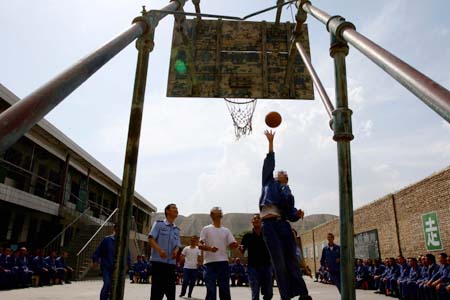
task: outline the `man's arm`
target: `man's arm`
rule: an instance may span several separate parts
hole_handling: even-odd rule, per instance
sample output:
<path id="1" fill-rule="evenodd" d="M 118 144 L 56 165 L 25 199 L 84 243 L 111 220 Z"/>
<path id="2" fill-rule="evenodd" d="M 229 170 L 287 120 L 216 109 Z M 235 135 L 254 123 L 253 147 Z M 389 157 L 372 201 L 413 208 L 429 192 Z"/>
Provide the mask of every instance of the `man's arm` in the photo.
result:
<path id="1" fill-rule="evenodd" d="M 275 133 L 275 132 L 270 131 L 266 130 L 264 133 L 268 141 L 269 149 L 268 153 L 264 161 L 262 173 L 262 186 L 266 185 L 269 181 L 273 179 L 273 173 L 275 166 L 275 162 L 273 148 L 273 141 Z"/>
<path id="2" fill-rule="evenodd" d="M 149 236 L 148 240 L 151 247 L 157 251 L 160 257 L 163 258 L 167 258 L 167 254 L 159 245 L 153 237 L 154 236 Z"/>

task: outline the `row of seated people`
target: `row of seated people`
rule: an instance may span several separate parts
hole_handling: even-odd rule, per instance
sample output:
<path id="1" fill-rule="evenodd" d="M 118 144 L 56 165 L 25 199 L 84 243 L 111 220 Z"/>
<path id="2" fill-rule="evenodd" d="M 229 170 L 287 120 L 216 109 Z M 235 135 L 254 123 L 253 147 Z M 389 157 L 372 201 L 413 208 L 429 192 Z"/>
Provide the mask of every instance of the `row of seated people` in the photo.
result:
<path id="1" fill-rule="evenodd" d="M 70 283 L 73 270 L 67 263 L 67 259 L 68 255 L 67 251 L 63 251 L 59 257 L 54 250 L 49 255 L 45 257 L 43 251 L 37 249 L 35 255 L 29 255 L 27 248 L 23 247 L 13 252 L 10 248 L 2 248 L 0 252 L 0 289 L 9 289 L 33 286 L 40 286 L 56 284 Z"/>
<path id="2" fill-rule="evenodd" d="M 131 283 L 149 283 L 151 280 L 151 274 L 152 266 L 150 260 L 146 260 L 145 256 L 138 254 L 136 262 L 132 266 L 129 271 L 129 276 Z M 248 285 L 248 280 L 247 269 L 246 265 L 242 264 L 241 263 L 239 258 L 236 258 L 234 263 L 230 265 L 230 272 L 231 286 L 239 286 Z M 183 276 L 183 265 L 178 262 L 176 270 L 176 283 L 181 285 Z M 197 285 L 203 285 L 204 281 L 204 277 L 205 269 L 203 265 L 200 265 L 198 269 L 197 276 Z"/>
<path id="3" fill-rule="evenodd" d="M 410 257 L 406 259 L 401 255 L 396 258 L 386 258 L 382 264 L 379 260 L 364 260 L 358 259 L 355 267 L 356 287 L 363 289 L 375 289 L 377 293 L 383 294 L 401 299 L 422 300 L 450 300 L 450 259 L 445 252 L 438 255 L 438 264 L 436 258 L 433 254 L 420 255 L 418 258 Z"/>

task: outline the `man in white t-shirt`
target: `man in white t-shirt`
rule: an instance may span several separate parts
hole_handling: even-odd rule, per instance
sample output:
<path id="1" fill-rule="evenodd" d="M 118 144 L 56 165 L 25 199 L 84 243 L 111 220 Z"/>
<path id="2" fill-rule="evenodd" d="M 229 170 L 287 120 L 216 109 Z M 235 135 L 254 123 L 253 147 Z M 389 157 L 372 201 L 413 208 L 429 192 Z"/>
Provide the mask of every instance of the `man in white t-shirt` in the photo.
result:
<path id="1" fill-rule="evenodd" d="M 221 226 L 222 214 L 221 208 L 217 207 L 213 207 L 210 212 L 212 222 L 213 223 L 202 228 L 200 235 L 200 244 L 199 248 L 204 251 L 205 279 L 205 283 L 207 290 L 206 300 L 217 300 L 216 286 L 216 282 L 219 287 L 219 298 L 222 300 L 231 300 L 230 289 L 230 272 L 228 262 L 227 248 L 237 248 L 238 246 L 237 242 L 228 228 Z"/>
<path id="2" fill-rule="evenodd" d="M 198 237 L 194 235 L 191 237 L 190 246 L 185 247 L 182 251 L 181 255 L 184 260 L 183 277 L 182 289 L 179 297 L 183 297 L 186 293 L 187 286 L 189 285 L 188 297 L 191 298 L 193 289 L 197 278 L 198 266 L 201 262 L 201 251 L 198 247 Z"/>

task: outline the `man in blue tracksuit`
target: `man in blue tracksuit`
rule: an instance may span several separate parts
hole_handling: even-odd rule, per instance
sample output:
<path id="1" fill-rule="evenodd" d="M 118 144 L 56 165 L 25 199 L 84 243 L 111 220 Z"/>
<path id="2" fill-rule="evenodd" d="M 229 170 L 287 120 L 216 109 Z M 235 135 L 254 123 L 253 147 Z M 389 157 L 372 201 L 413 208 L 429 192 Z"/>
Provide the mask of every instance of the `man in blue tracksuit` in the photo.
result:
<path id="1" fill-rule="evenodd" d="M 320 262 L 321 266 L 325 268 L 329 272 L 332 283 L 337 287 L 340 293 L 340 246 L 334 243 L 334 236 L 332 233 L 327 234 L 328 245 L 323 248 Z"/>
<path id="2" fill-rule="evenodd" d="M 100 300 L 106 300 L 110 299 L 110 295 L 112 287 L 112 277 L 114 265 L 115 250 L 116 234 L 116 225 L 114 225 L 114 233 L 111 235 L 105 237 L 95 251 L 92 258 L 94 264 L 100 263 L 100 267 L 102 274 L 104 284 L 101 290 L 100 296 Z M 129 267 L 131 262 L 129 253 L 127 261 Z"/>
<path id="3" fill-rule="evenodd" d="M 275 158 L 273 150 L 273 141 L 275 133 L 266 129 L 265 133 L 269 146 L 269 150 L 264 162 L 262 174 L 262 192 L 259 203 L 262 226 L 263 237 L 270 255 L 276 278 L 280 294 L 282 300 L 290 299 L 296 296 L 300 295 L 300 299 L 312 299 L 308 294 L 306 285 L 302 277 L 299 263 L 296 254 L 296 242 L 292 233 L 290 224 L 286 220 L 294 222 L 303 217 L 304 211 L 295 209 L 295 201 L 288 184 L 288 177 L 287 173 L 283 171 L 279 171 L 275 180 L 273 174 L 275 166 Z"/>

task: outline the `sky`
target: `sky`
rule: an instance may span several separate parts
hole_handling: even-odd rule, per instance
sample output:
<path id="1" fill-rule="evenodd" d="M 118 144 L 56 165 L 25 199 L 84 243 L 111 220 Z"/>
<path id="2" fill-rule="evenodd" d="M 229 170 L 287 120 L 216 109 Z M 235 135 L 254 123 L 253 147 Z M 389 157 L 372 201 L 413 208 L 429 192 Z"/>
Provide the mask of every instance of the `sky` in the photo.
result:
<path id="1" fill-rule="evenodd" d="M 156 30 L 155 47 L 150 57 L 136 184 L 136 190 L 161 210 L 168 203 L 177 203 L 180 214 L 207 213 L 212 206 L 222 206 L 224 213 L 238 212 L 250 213 L 258 210 L 261 168 L 267 149 L 267 142 L 264 136 L 264 116 L 270 111 L 278 111 L 283 117 L 283 124 L 276 129 L 275 146 L 277 168 L 287 170 L 297 206 L 307 214 L 326 213 L 339 214 L 337 153 L 325 110 L 316 91 L 316 101 L 292 101 L 258 100 L 253 119 L 253 134 L 236 141 L 230 116 L 223 99 L 165 98 L 173 22 L 173 17 L 169 16 L 162 20 Z M 358 208 L 387 194 L 399 190 L 449 166 L 450 158 L 450 125 L 418 99 L 354 48 L 350 48 L 347 63 L 349 105 L 353 112 L 353 131 L 356 138 L 351 142 L 354 208 Z M 0 82 L 22 99 L 75 62 L 127 29 L 144 4 L 149 9 L 161 9 L 168 1 L 116 0 L 70 0 L 12 1 L 0 0 Z M 421 1 L 417 0 L 342 1 L 318 0 L 312 3 L 331 15 L 342 15 L 356 26 L 357 30 L 445 87 L 450 89 L 450 2 L 446 0 Z M 122 177 L 124 156 L 137 55 L 133 42 L 46 116 L 48 120 L 118 176 Z M 330 97 L 334 103 L 334 78 L 333 63 L 329 53 L 329 35 L 322 23 L 308 15 L 310 43 L 312 61 Z M 204 13 L 243 16 L 276 4 L 276 0 L 201 0 L 201 8 Z M 251 19 L 251 21 L 274 21 L 274 11 Z M 292 21 L 291 10 L 284 8 L 281 21 Z M 187 2 L 185 11 L 194 11 L 193 3 Z"/>

